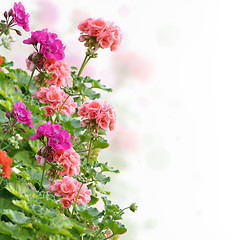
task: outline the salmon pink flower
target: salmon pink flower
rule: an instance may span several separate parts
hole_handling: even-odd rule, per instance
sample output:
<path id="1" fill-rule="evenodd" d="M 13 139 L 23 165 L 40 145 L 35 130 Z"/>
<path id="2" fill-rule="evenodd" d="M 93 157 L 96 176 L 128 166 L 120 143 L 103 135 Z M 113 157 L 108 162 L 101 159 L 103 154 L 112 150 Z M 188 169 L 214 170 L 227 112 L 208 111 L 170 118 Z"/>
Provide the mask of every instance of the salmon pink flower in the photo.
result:
<path id="1" fill-rule="evenodd" d="M 88 189 L 86 185 L 83 184 L 82 187 L 81 186 L 82 183 L 71 177 L 67 176 L 66 176 L 61 179 L 62 180 L 57 180 L 48 186 L 48 193 L 53 192 L 55 196 L 60 197 L 65 197 L 60 200 L 63 204 L 62 208 L 66 208 L 70 206 L 72 204 L 71 203 L 75 202 L 80 186 L 81 188 L 81 189 L 78 196 L 77 204 L 81 204 L 85 205 L 90 201 L 92 192 Z"/>
<path id="2" fill-rule="evenodd" d="M 52 79 L 46 79 L 46 83 L 50 85 L 55 85 L 58 87 L 63 86 L 67 86 L 69 82 L 70 78 L 70 68 L 67 63 L 63 60 L 57 61 L 54 59 L 46 59 L 45 64 L 44 62 L 43 68 L 48 70 L 49 73 L 52 73 Z"/>
<path id="3" fill-rule="evenodd" d="M 79 41 L 84 42 L 85 42 L 85 46 L 88 47 L 92 48 L 95 52 L 99 47 L 104 48 L 110 48 L 111 51 L 116 51 L 121 43 L 122 37 L 121 29 L 112 22 L 107 21 L 101 18 L 95 19 L 89 18 L 79 23 L 78 28 L 81 32 L 79 39 Z"/>
<path id="4" fill-rule="evenodd" d="M 105 102 L 97 100 L 92 100 L 94 101 L 83 103 L 78 109 L 78 115 L 82 117 L 82 122 L 81 124 L 83 127 L 87 125 L 88 126 L 92 124 L 96 123 L 99 128 L 105 129 L 110 128 L 108 129 L 113 130 L 115 126 L 116 118 L 116 113 L 109 103 L 108 106 Z"/>

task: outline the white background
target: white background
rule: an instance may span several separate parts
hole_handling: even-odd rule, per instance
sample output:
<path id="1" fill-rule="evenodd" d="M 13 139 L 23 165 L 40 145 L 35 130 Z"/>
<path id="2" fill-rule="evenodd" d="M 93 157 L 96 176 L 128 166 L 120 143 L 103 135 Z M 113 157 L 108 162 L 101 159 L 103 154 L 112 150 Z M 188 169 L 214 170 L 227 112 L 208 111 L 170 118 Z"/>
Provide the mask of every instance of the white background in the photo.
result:
<path id="1" fill-rule="evenodd" d="M 103 97 L 115 107 L 118 119 L 117 130 L 108 137 L 112 147 L 102 152 L 101 159 L 109 162 L 114 166 L 120 168 L 121 173 L 113 178 L 109 187 L 112 192 L 111 199 L 124 207 L 136 201 L 140 209 L 135 213 L 127 212 L 125 216 L 125 222 L 128 228 L 128 233 L 120 239 L 135 240 L 157 239 L 176 240 L 236 240 L 245 239 L 245 116 L 244 112 L 245 104 L 245 2 L 241 0 L 208 0 L 128 1 L 97 0 L 83 1 L 37 1 L 23 0 L 26 9 L 30 14 L 31 31 L 39 30 L 47 26 L 50 31 L 56 32 L 67 46 L 66 53 L 68 62 L 79 67 L 84 53 L 83 45 L 77 41 L 79 34 L 76 28 L 79 22 L 88 17 L 100 17 L 113 21 L 120 26 L 124 34 L 123 44 L 117 53 L 112 53 L 108 50 L 100 50 L 99 58 L 88 64 L 84 73 L 100 79 L 115 91 Z M 25 68 L 24 61 L 31 48 L 16 44 L 13 52 L 0 52 L 9 56 L 8 60 L 15 59 L 17 65 Z M 13 6 L 13 1 L 1 1 L 0 7 L 1 13 Z M 31 34 L 27 33 L 22 37 L 16 37 L 21 41 Z"/>

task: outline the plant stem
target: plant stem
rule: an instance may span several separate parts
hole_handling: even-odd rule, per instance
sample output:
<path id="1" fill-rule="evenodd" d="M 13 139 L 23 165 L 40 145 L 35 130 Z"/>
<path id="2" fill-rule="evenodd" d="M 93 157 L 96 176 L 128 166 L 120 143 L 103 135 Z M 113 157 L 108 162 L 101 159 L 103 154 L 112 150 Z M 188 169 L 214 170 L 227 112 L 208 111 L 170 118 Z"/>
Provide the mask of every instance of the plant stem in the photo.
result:
<path id="1" fill-rule="evenodd" d="M 56 120 L 58 120 L 58 118 L 63 107 L 66 101 L 68 100 L 69 96 L 69 94 L 62 104 L 58 112 L 54 121 L 55 124 Z"/>
<path id="2" fill-rule="evenodd" d="M 40 187 L 42 188 L 42 184 L 43 182 L 45 169 L 47 158 L 45 158 L 43 169 L 41 181 Z"/>
<path id="3" fill-rule="evenodd" d="M 96 233 L 94 236 L 94 239 L 96 237 L 102 232 L 103 228 L 100 228 Z"/>
<path id="4" fill-rule="evenodd" d="M 29 90 L 29 86 L 30 88 L 31 81 L 33 77 L 37 64 L 35 64 L 31 74 L 30 78 L 27 88 L 28 92 Z"/>
<path id="5" fill-rule="evenodd" d="M 104 240 L 110 239 L 112 237 L 116 235 L 117 234 L 113 234 L 108 237 L 103 239 Z"/>
<path id="6" fill-rule="evenodd" d="M 83 70 L 87 63 L 90 59 L 91 58 L 89 54 L 86 53 L 86 55 L 84 59 L 80 69 L 78 73 L 78 76 L 80 76 Z"/>
<path id="7" fill-rule="evenodd" d="M 80 191 L 83 185 L 82 183 L 78 191 L 74 204 L 71 216 L 72 216 L 76 208 L 76 205 Z M 88 161 L 89 162 L 91 154 L 92 146 L 93 138 L 91 138 L 89 144 L 89 150 L 87 159 Z"/>
<path id="8" fill-rule="evenodd" d="M 8 135 L 9 133 L 9 131 L 7 131 L 6 134 L 3 139 L 0 145 L 0 147 L 1 147 L 4 141 Z"/>

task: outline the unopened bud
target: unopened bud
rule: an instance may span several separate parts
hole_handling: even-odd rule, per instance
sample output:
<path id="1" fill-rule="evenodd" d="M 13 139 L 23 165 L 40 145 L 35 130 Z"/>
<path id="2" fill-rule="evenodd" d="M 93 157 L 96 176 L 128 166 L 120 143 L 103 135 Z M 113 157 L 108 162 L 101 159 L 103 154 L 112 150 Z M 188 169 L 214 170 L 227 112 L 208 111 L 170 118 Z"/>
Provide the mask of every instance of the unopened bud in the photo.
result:
<path id="1" fill-rule="evenodd" d="M 11 8 L 8 13 L 9 16 L 13 16 L 14 14 L 14 12 L 12 8 Z"/>
<path id="2" fill-rule="evenodd" d="M 11 116 L 10 116 L 9 112 L 6 112 L 5 116 L 6 116 L 9 120 Z"/>
<path id="3" fill-rule="evenodd" d="M 27 132 L 28 131 L 23 128 L 19 128 L 22 132 L 27 133 Z"/>
<path id="4" fill-rule="evenodd" d="M 19 30 L 15 29 L 12 29 L 16 31 L 15 32 L 20 36 L 22 36 L 22 34 Z"/>
<path id="5" fill-rule="evenodd" d="M 15 111 L 16 110 L 12 109 L 10 114 L 12 118 L 13 117 L 15 116 Z"/>
<path id="6" fill-rule="evenodd" d="M 130 206 L 130 210 L 133 212 L 135 212 L 136 211 L 138 207 L 137 208 L 136 203 L 132 203 Z"/>
<path id="7" fill-rule="evenodd" d="M 4 16 L 7 20 L 7 15 L 8 15 L 7 11 L 4 12 Z"/>

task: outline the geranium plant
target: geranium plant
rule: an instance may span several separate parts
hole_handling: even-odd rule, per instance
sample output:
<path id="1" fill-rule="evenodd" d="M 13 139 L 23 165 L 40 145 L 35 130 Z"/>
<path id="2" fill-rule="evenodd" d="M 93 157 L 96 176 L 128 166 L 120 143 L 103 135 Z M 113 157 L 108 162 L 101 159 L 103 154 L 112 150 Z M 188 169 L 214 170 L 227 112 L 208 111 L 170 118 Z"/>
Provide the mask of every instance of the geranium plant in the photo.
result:
<path id="1" fill-rule="evenodd" d="M 13 62 L 8 62 L 4 56 L 0 56 L 0 121 L 1 125 L 0 134 L 0 239 L 48 239 L 52 240 L 69 239 L 96 240 L 117 239 L 128 230 L 122 223 L 122 216 L 127 208 L 134 212 L 137 208 L 134 203 L 122 209 L 108 199 L 110 194 L 105 185 L 111 181 L 107 173 L 119 173 L 119 170 L 110 167 L 108 163 L 100 162 L 99 157 L 100 150 L 109 147 L 108 143 L 104 137 L 107 131 L 111 131 L 115 128 L 116 120 L 116 113 L 111 105 L 100 99 L 100 95 L 95 89 L 111 92 L 112 88 L 108 88 L 99 81 L 88 77 L 81 77 L 82 72 L 89 60 L 98 56 L 98 50 L 107 48 L 115 52 L 120 44 L 122 37 L 121 30 L 113 23 L 100 18 L 96 19 L 89 18 L 79 23 L 78 28 L 80 32 L 79 41 L 84 43 L 86 51 L 85 58 L 79 69 L 68 65 L 65 60 L 65 46 L 55 33 L 50 33 L 47 29 L 32 31 L 29 38 L 23 40 L 23 44 L 33 45 L 33 51 L 26 58 L 26 64 L 29 74 L 25 70 L 13 68 Z M 14 32 L 21 36 L 21 30 L 29 31 L 29 16 L 21 3 L 15 3 L 12 9 L 3 13 L 4 18 L 0 24 L 0 33 L 2 44 L 5 48 L 10 49 L 13 38 L 9 33 Z M 102 206 L 99 210 L 95 204 L 99 201 Z"/>

